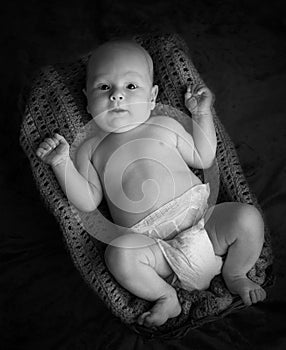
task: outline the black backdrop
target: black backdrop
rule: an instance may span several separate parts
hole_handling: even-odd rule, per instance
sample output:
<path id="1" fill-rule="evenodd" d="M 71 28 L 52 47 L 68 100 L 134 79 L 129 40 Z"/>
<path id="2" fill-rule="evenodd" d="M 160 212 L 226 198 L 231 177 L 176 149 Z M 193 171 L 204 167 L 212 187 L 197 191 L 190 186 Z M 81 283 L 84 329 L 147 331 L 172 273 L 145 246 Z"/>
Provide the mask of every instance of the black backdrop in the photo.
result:
<path id="1" fill-rule="evenodd" d="M 133 1 L 129 0 L 114 2 L 110 0 L 46 2 L 35 0 L 26 2 L 12 1 L 1 4 L 1 52 L 0 187 L 1 191 L 0 292 L 0 320 L 1 348 L 6 349 L 231 349 L 283 349 L 286 345 L 284 313 L 286 297 L 285 270 L 285 208 L 286 189 L 285 180 L 285 147 L 286 121 L 285 94 L 286 74 L 285 39 L 286 19 L 282 1 L 263 2 L 226 0 L 222 1 L 200 0 Z M 108 312 L 103 305 L 85 284 L 74 267 L 62 241 L 61 233 L 55 220 L 46 210 L 33 182 L 28 162 L 18 144 L 19 130 L 21 119 L 19 95 L 23 86 L 29 83 L 33 71 L 46 64 L 69 61 L 89 50 L 112 33 L 120 34 L 146 32 L 150 27 L 163 31 L 175 31 L 182 35 L 190 47 L 195 64 L 206 82 L 216 95 L 216 110 L 235 143 L 246 175 L 264 210 L 273 235 L 277 281 L 266 302 L 229 316 L 219 321 L 190 332 L 182 339 L 148 341 L 130 331 Z"/>

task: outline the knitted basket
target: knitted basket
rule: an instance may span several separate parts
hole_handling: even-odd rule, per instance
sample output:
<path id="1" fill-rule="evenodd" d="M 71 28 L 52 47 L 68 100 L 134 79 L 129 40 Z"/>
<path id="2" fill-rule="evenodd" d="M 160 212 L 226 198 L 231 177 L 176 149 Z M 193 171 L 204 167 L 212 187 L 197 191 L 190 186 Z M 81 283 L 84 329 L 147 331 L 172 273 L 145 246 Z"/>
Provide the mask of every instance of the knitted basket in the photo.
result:
<path id="1" fill-rule="evenodd" d="M 93 237 L 86 231 L 79 215 L 75 212 L 62 191 L 50 167 L 37 158 L 35 151 L 42 140 L 56 132 L 60 132 L 70 144 L 74 141 L 81 128 L 91 120 L 86 111 L 86 101 L 82 91 L 85 84 L 85 71 L 88 54 L 72 63 L 52 65 L 41 69 L 33 82 L 26 100 L 23 120 L 20 133 L 20 143 L 30 162 L 34 178 L 41 194 L 47 206 L 55 216 L 61 227 L 66 245 L 76 266 L 83 278 L 113 313 L 134 330 L 150 337 L 159 336 L 167 337 L 182 336 L 190 329 L 219 318 L 236 309 L 244 307 L 239 297 L 232 296 L 226 288 L 221 275 L 215 277 L 207 291 L 188 291 L 181 289 L 176 290 L 182 306 L 182 313 L 177 317 L 169 320 L 163 325 L 154 329 L 148 329 L 135 323 L 139 315 L 150 308 L 150 303 L 136 297 L 119 285 L 108 271 L 103 258 L 106 245 Z M 133 38 L 148 50 L 154 62 L 155 82 L 159 87 L 158 105 L 169 105 L 187 114 L 183 98 L 187 85 L 192 84 L 203 83 L 191 60 L 186 43 L 177 34 L 166 34 L 162 35 L 141 35 Z M 214 120 L 217 137 L 217 161 L 220 179 L 217 202 L 234 201 L 252 204 L 259 208 L 256 198 L 250 190 L 243 173 L 233 144 L 213 109 Z M 272 283 L 272 254 L 269 231 L 265 228 L 265 242 L 259 259 L 248 275 L 254 281 L 266 287 Z M 104 200 L 99 208 L 105 216 L 109 217 L 106 203 Z M 185 122 L 190 123 L 192 118 L 188 116 Z"/>

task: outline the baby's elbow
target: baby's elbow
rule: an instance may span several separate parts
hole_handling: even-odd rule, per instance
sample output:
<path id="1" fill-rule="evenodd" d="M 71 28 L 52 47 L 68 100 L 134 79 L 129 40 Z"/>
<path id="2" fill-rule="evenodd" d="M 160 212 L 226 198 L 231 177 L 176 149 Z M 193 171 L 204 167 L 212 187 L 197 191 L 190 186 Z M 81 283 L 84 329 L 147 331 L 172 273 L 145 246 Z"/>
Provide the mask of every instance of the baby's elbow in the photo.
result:
<path id="1" fill-rule="evenodd" d="M 95 211 L 98 207 L 101 201 L 100 198 L 89 198 L 89 200 L 83 200 L 80 204 L 76 205 L 77 209 L 83 212 L 89 213 Z"/>
<path id="2" fill-rule="evenodd" d="M 88 213 L 92 212 L 97 209 L 97 206 L 93 205 L 95 206 L 88 206 L 84 207 L 84 210 L 81 210 Z"/>
<path id="3" fill-rule="evenodd" d="M 198 156 L 194 159 L 196 160 L 195 163 L 196 168 L 201 169 L 207 169 L 211 167 L 214 163 L 215 159 L 215 156 L 209 155 L 202 156 L 196 155 Z"/>
<path id="4" fill-rule="evenodd" d="M 90 188 L 90 190 L 88 198 L 82 204 L 84 208 L 82 211 L 87 212 L 92 212 L 97 209 L 99 205 L 101 202 L 103 195 L 102 196 L 102 191 L 96 188 L 95 186 L 91 185 Z"/>
<path id="5" fill-rule="evenodd" d="M 88 213 L 92 212 L 97 209 L 97 206 L 93 205 L 85 204 L 81 204 L 83 205 L 78 205 L 74 206 L 80 211 L 83 212 Z"/>
<path id="6" fill-rule="evenodd" d="M 202 169 L 207 169 L 211 167 L 214 163 L 215 161 L 215 157 L 210 157 L 212 158 L 207 158 L 203 160 L 202 165 Z"/>

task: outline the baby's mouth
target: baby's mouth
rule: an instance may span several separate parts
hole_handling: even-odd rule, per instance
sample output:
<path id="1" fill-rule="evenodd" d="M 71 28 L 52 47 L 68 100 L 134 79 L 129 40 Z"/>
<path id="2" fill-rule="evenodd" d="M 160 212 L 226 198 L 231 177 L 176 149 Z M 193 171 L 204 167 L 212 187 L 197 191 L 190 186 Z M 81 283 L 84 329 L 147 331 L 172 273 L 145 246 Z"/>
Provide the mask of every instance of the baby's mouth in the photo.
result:
<path id="1" fill-rule="evenodd" d="M 111 110 L 114 112 L 119 113 L 127 112 L 127 110 L 120 108 L 115 108 Z"/>

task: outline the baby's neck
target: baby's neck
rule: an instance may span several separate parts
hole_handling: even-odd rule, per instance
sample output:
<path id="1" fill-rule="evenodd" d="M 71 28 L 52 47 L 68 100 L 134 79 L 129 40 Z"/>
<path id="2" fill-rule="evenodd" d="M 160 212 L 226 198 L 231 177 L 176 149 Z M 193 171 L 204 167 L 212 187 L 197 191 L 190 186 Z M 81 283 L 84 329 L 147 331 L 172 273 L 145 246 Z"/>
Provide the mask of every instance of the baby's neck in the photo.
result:
<path id="1" fill-rule="evenodd" d="M 139 124 L 135 127 L 129 130 L 120 132 L 120 129 L 119 132 L 107 132 L 101 129 L 100 130 L 100 135 L 103 139 L 104 138 L 108 136 L 112 136 L 115 137 L 119 139 L 130 138 L 130 137 L 132 138 L 137 135 L 137 134 L 142 132 L 142 131 L 146 126 L 147 122 L 146 122 Z"/>

